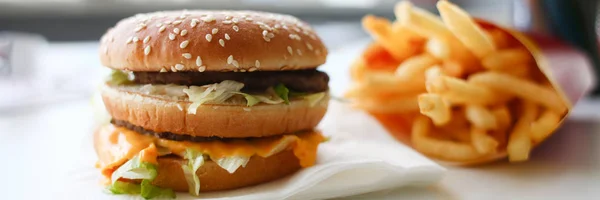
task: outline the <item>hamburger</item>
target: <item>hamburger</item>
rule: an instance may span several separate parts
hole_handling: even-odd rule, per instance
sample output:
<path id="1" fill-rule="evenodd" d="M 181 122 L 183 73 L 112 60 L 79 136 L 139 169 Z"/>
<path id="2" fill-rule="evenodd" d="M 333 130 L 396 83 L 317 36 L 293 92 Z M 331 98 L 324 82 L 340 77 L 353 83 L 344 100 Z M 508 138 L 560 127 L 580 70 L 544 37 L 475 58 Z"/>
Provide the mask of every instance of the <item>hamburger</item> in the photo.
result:
<path id="1" fill-rule="evenodd" d="M 251 11 L 174 11 L 140 14 L 121 20 L 102 37 L 100 45 L 101 64 L 114 70 L 100 91 L 106 109 L 112 118 L 111 123 L 102 126 L 94 133 L 94 145 L 99 159 L 96 165 L 108 181 L 108 190 L 116 194 L 140 194 L 145 198 L 174 195 L 174 191 L 187 192 L 196 195 L 202 192 L 225 190 L 254 185 L 278 179 L 315 163 L 318 145 L 325 139 L 315 128 L 325 114 L 328 104 L 328 75 L 315 69 L 326 61 L 327 50 L 313 29 L 293 16 Z"/>

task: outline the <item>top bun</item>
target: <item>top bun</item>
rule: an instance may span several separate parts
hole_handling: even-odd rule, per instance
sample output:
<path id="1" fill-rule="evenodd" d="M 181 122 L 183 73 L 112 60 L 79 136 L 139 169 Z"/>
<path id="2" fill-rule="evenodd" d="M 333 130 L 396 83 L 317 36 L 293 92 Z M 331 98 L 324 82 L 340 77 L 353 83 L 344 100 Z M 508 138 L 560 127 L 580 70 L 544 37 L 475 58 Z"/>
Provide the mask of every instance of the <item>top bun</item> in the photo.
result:
<path id="1" fill-rule="evenodd" d="M 135 71 L 162 72 L 171 71 L 253 71 L 257 70 L 266 71 L 309 69 L 315 68 L 326 61 L 327 49 L 313 29 L 304 22 L 292 16 L 262 12 L 246 11 L 218 11 L 196 10 L 190 11 L 182 10 L 140 14 L 121 20 L 102 37 L 100 45 L 100 57 L 102 64 L 113 69 Z"/>

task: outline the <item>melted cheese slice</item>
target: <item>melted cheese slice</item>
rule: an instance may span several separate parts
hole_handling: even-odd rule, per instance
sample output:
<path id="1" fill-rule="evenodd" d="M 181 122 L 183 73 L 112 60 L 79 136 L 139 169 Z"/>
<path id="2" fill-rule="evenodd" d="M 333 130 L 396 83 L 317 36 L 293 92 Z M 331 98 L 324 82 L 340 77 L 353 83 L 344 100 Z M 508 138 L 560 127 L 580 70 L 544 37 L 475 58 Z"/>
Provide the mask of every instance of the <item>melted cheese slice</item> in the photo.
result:
<path id="1" fill-rule="evenodd" d="M 310 132 L 291 135 L 286 135 L 275 137 L 252 139 L 243 139 L 227 141 L 190 142 L 184 141 L 175 141 L 162 139 L 152 136 L 141 134 L 131 130 L 110 124 L 102 127 L 96 132 L 95 139 L 95 148 L 99 158 L 97 165 L 105 176 L 110 177 L 113 171 L 130 159 L 139 154 L 142 161 L 153 163 L 157 163 L 156 159 L 158 155 L 157 146 L 165 148 L 176 155 L 182 156 L 186 149 L 190 148 L 208 155 L 214 160 L 222 157 L 235 156 L 244 156 L 248 157 L 256 155 L 263 157 L 268 157 L 287 149 L 292 149 L 294 153 L 299 160 L 302 167 L 313 166 L 316 159 L 317 147 L 325 138 L 318 132 Z"/>

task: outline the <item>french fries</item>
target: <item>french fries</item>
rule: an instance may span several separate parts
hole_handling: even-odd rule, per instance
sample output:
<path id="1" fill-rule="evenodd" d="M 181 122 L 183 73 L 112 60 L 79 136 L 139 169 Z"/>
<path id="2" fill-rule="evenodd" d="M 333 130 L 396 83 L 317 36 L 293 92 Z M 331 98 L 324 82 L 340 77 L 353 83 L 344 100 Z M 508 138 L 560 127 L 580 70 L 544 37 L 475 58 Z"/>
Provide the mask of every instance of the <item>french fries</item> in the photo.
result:
<path id="1" fill-rule="evenodd" d="M 522 111 L 520 119 L 516 123 L 514 128 L 509 137 L 507 148 L 508 157 L 511 162 L 526 161 L 529 157 L 529 153 L 532 147 L 531 134 L 530 124 L 534 121 L 537 116 L 539 111 L 537 106 L 535 103 L 528 101 L 524 101 L 522 107 Z"/>
<path id="2" fill-rule="evenodd" d="M 494 52 L 496 49 L 493 42 L 466 12 L 447 1 L 438 1 L 437 6 L 442 19 L 450 31 L 468 48 L 478 57 L 482 58 Z"/>
<path id="3" fill-rule="evenodd" d="M 559 96 L 557 92 L 552 88 L 540 85 L 528 80 L 501 73 L 489 71 L 491 72 L 484 72 L 473 75 L 469 77 L 469 82 L 470 82 L 504 92 L 515 95 L 530 101 L 541 104 L 558 113 L 566 113 L 567 108 L 563 100 Z"/>
<path id="4" fill-rule="evenodd" d="M 444 98 L 439 95 L 435 94 L 422 94 L 418 96 L 418 104 L 420 109 L 420 113 L 421 113 L 431 118 L 434 124 L 438 126 L 446 124 L 450 121 L 451 113 L 451 108 Z"/>
<path id="5" fill-rule="evenodd" d="M 403 127 L 412 122 L 410 136 L 403 137 L 417 150 L 425 154 L 442 160 L 468 163 L 492 158 L 501 153 L 507 153 L 509 160 L 515 162 L 527 160 L 533 146 L 543 141 L 556 129 L 568 110 L 568 105 L 542 74 L 530 52 L 507 31 L 496 27 L 480 24 L 461 9 L 448 1 L 442 0 L 437 3 L 441 18 L 406 1 L 399 2 L 394 9 L 396 21 L 391 22 L 386 19 L 370 16 L 363 18 L 363 27 L 376 39 L 352 68 L 353 87 L 345 95 L 353 100 L 354 106 L 372 113 L 400 116 L 404 119 Z"/>
<path id="6" fill-rule="evenodd" d="M 476 128 L 484 130 L 495 130 L 499 127 L 498 126 L 497 120 L 492 112 L 486 108 L 480 105 L 476 105 L 472 104 L 474 105 L 467 105 L 465 111 L 466 109 L 466 117 L 469 122 Z"/>

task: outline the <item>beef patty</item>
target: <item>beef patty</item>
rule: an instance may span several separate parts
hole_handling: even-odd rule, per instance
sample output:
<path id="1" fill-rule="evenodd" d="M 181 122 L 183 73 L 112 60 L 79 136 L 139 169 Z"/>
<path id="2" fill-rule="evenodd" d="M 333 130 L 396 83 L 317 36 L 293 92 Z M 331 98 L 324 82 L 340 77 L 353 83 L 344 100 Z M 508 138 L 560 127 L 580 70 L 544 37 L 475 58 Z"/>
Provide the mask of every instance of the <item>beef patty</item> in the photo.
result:
<path id="1" fill-rule="evenodd" d="M 225 138 L 214 136 L 210 137 L 206 137 L 194 136 L 183 134 L 179 134 L 167 132 L 155 132 L 151 130 L 148 130 L 140 126 L 135 125 L 123 120 L 111 119 L 111 123 L 117 126 L 123 127 L 134 131 L 143 134 L 153 136 L 158 138 L 176 141 L 202 142 L 215 141 L 215 140 L 224 141 L 228 141 L 244 139 L 248 139 L 248 140 L 261 138 L 276 137 L 280 137 L 280 135 L 276 136 L 259 137 L 237 138 Z M 295 134 L 294 132 L 290 134 Z M 304 132 L 300 131 L 299 133 Z"/>
<path id="2" fill-rule="evenodd" d="M 237 81 L 246 84 L 242 90 L 247 91 L 263 91 L 268 88 L 279 84 L 283 84 L 292 91 L 297 92 L 314 93 L 327 91 L 329 78 L 327 74 L 323 72 L 315 70 L 296 70 L 292 71 L 264 71 L 248 72 L 244 73 L 240 72 L 179 72 L 175 73 L 145 72 L 134 72 L 134 82 L 141 84 L 160 84 L 193 85 L 198 86 L 217 83 L 227 80 Z"/>

